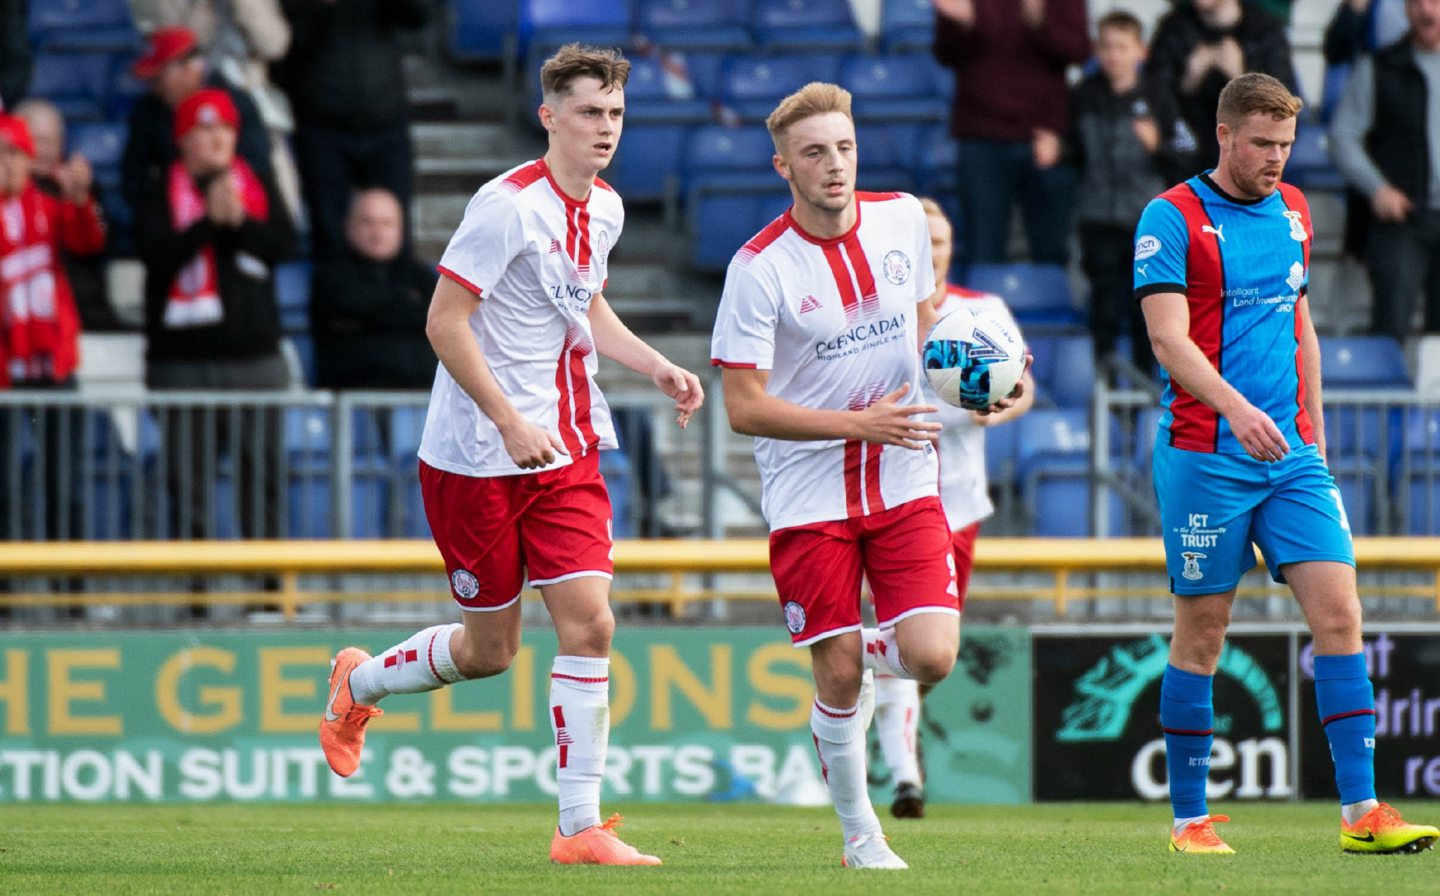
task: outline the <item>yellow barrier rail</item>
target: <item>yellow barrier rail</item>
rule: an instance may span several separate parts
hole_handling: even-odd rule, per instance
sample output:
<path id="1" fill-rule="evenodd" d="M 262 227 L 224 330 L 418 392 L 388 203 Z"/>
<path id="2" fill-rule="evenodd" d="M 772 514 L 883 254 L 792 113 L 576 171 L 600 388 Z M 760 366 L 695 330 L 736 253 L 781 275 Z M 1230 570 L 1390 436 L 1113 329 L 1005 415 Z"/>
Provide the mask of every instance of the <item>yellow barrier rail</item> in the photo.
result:
<path id="1" fill-rule="evenodd" d="M 359 592 L 301 588 L 301 575 L 443 573 L 443 564 L 434 543 L 423 540 L 290 540 L 278 541 L 0 542 L 0 578 L 33 577 L 64 579 L 246 574 L 272 576 L 279 580 L 279 592 L 264 592 L 263 602 L 277 604 L 288 619 L 303 605 L 337 601 L 430 601 L 443 599 L 443 585 L 428 590 Z M 976 552 L 976 573 L 1048 574 L 1049 585 L 972 587 L 969 599 L 1044 600 L 1063 616 L 1071 602 L 1099 597 L 1164 597 L 1164 555 L 1158 538 L 1074 539 L 981 537 Z M 637 573 L 668 575 L 669 587 L 616 589 L 615 600 L 663 602 L 678 615 L 687 603 L 717 599 L 773 599 L 773 589 L 705 589 L 687 581 L 698 574 L 769 573 L 767 542 L 757 539 L 620 539 L 614 548 L 616 574 Z M 1362 572 L 1378 570 L 1424 573 L 1430 578 L 1426 584 L 1366 586 L 1366 595 L 1420 597 L 1431 600 L 1440 614 L 1440 538 L 1356 538 L 1357 561 Z M 257 592 L 223 593 L 91 591 L 84 593 L 13 593 L 0 595 L 0 601 L 11 606 L 63 606 L 99 603 L 118 605 L 255 604 Z M 1153 588 L 1100 588 L 1077 585 L 1075 577 L 1107 572 L 1150 572 L 1158 578 Z M 1272 587 L 1242 588 L 1242 596 L 1268 596 L 1283 592 Z"/>

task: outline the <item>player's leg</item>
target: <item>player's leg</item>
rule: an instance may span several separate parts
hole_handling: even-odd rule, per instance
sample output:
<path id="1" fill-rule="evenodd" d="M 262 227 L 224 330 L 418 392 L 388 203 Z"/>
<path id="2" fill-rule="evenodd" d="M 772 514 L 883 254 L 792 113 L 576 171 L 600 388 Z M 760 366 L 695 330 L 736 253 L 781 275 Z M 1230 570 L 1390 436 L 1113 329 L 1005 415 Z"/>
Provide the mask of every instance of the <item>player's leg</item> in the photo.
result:
<path id="1" fill-rule="evenodd" d="M 918 818 L 924 815 L 924 804 L 917 750 L 921 706 L 920 685 L 915 681 L 884 675 L 875 678 L 875 733 L 895 787 L 895 797 L 891 807 L 892 815 L 898 818 Z"/>
<path id="2" fill-rule="evenodd" d="M 1234 852 L 1215 834 L 1213 823 L 1229 819 L 1208 814 L 1206 788 L 1213 737 L 1213 677 L 1229 622 L 1235 590 L 1242 575 L 1255 564 L 1250 532 L 1254 506 L 1265 492 L 1265 467 L 1246 458 L 1179 450 L 1159 440 L 1153 452 L 1153 475 L 1161 512 L 1162 534 L 1171 591 L 1175 594 L 1173 631 L 1169 662 L 1162 676 L 1160 716 L 1166 746 L 1170 796 L 1174 818 L 1170 841 L 1170 850 L 1194 854 L 1228 854 Z"/>
<path id="3" fill-rule="evenodd" d="M 1373 688 L 1363 651 L 1362 620 L 1349 527 L 1338 488 L 1313 445 L 1292 453 L 1277 470 L 1278 488 L 1257 513 L 1255 531 L 1275 578 L 1289 584 L 1313 634 L 1314 673 L 1317 708 L 1334 763 L 1342 817 L 1340 843 L 1346 851 L 1367 852 L 1417 851 L 1432 845 L 1440 834 L 1434 827 L 1408 824 L 1391 808 L 1377 801 L 1374 783 L 1374 754 L 1376 719 Z"/>
<path id="4" fill-rule="evenodd" d="M 873 590 L 878 629 L 865 631 L 865 661 L 879 674 L 889 674 L 933 685 L 948 676 L 958 656 L 961 600 L 951 534 L 938 498 L 927 497 L 864 518 L 865 536 L 861 543 L 866 574 Z"/>
<path id="5" fill-rule="evenodd" d="M 592 451 L 565 467 L 538 475 L 536 496 L 521 519 L 519 533 L 531 583 L 539 588 L 557 633 L 558 651 L 552 665 L 549 698 L 550 723 L 555 737 L 559 819 L 550 852 L 551 861 L 564 864 L 659 865 L 660 859 L 640 853 L 613 833 L 620 822 L 618 814 L 601 823 L 600 792 L 609 739 L 609 656 L 615 625 L 608 599 L 612 574 L 611 504 L 598 465 L 598 453 Z"/>
<path id="6" fill-rule="evenodd" d="M 469 478 L 420 464 L 420 478 L 427 517 L 450 578 L 451 593 L 462 611 L 463 623 L 447 623 L 429 627 L 372 657 L 360 647 L 346 647 L 332 661 L 326 706 L 319 729 L 320 742 L 333 771 L 343 776 L 353 774 L 359 763 L 368 721 L 381 712 L 375 706 L 388 695 L 425 692 L 466 679 L 488 677 L 506 670 L 518 649 L 520 636 L 520 593 L 523 582 L 523 562 L 514 520 L 523 509 L 522 477 Z"/>

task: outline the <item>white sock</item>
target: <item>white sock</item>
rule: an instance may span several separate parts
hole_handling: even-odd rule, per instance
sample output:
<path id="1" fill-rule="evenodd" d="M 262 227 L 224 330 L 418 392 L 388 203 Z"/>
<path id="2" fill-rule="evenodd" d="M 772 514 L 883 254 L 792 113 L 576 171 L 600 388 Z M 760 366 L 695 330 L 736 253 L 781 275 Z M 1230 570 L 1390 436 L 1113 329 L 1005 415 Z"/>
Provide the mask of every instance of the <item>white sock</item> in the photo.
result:
<path id="1" fill-rule="evenodd" d="M 1172 829 L 1175 835 L 1180 834 L 1183 829 L 1190 824 L 1203 821 L 1209 817 L 1208 815 L 1203 815 L 1191 817 L 1174 819 Z"/>
<path id="2" fill-rule="evenodd" d="M 811 727 L 824 778 L 841 823 L 846 840 L 866 834 L 878 834 L 882 829 L 868 796 L 865 734 L 857 707 L 838 709 L 824 705 L 817 698 L 812 708 Z"/>
<path id="3" fill-rule="evenodd" d="M 452 635 L 464 628 L 459 622 L 430 627 L 413 635 L 403 642 L 373 657 L 355 668 L 350 675 L 350 686 L 355 703 L 372 706 L 387 695 L 430 691 L 463 680 L 452 659 L 450 644 Z"/>
<path id="4" fill-rule="evenodd" d="M 1368 812 L 1378 806 L 1378 799 L 1368 799 L 1354 803 L 1342 805 L 1342 816 L 1347 824 L 1354 824 Z"/>
<path id="5" fill-rule="evenodd" d="M 600 789 L 609 736 L 609 658 L 601 657 L 557 656 L 552 666 L 550 701 L 551 722 L 557 745 L 557 779 L 560 816 L 559 827 L 562 835 L 569 836 L 600 823 Z"/>
<path id="6" fill-rule="evenodd" d="M 920 714 L 919 686 L 917 682 L 890 676 L 877 676 L 875 681 L 876 693 L 876 734 L 885 760 L 895 784 L 908 783 L 919 785 L 921 780 L 916 747 Z"/>
<path id="7" fill-rule="evenodd" d="M 914 679 L 902 662 L 893 627 L 888 629 L 862 628 L 863 652 L 863 660 L 866 667 L 872 669 L 879 675 L 888 675 L 905 679 Z"/>

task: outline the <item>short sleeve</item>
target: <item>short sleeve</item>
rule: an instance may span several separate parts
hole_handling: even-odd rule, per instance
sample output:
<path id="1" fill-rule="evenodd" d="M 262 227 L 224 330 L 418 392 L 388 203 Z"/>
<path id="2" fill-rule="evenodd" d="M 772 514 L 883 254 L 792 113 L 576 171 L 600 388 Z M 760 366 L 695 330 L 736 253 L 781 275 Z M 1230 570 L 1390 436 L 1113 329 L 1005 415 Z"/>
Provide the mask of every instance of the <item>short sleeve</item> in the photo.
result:
<path id="1" fill-rule="evenodd" d="M 916 288 L 915 303 L 926 301 L 935 293 L 937 286 L 935 276 L 928 217 L 916 200 L 918 224 L 918 258 L 915 266 L 917 273 L 915 280 Z"/>
<path id="2" fill-rule="evenodd" d="M 524 250 L 524 239 L 518 207 L 504 194 L 494 191 L 480 191 L 470 200 L 461 223 L 450 240 L 438 266 L 439 272 L 464 286 L 479 297 L 486 297 L 493 291 L 513 259 Z"/>
<path id="3" fill-rule="evenodd" d="M 779 290 L 767 283 L 754 260 L 734 260 L 728 269 L 712 337 L 711 365 L 724 367 L 769 370 L 773 367 L 775 333 L 778 320 Z"/>
<path id="4" fill-rule="evenodd" d="M 1136 231 L 1133 276 L 1134 297 L 1138 301 L 1148 295 L 1167 292 L 1185 293 L 1187 287 L 1186 264 L 1188 252 L 1188 234 L 1183 215 L 1175 205 L 1164 199 L 1158 198 L 1151 201 L 1143 212 Z"/>

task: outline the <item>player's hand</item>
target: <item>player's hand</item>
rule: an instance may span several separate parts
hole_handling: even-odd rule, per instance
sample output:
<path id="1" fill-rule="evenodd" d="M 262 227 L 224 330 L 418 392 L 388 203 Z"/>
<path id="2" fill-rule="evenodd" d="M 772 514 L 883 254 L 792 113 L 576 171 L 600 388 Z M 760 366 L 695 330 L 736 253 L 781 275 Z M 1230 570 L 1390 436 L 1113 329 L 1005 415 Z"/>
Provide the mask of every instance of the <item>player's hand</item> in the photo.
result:
<path id="1" fill-rule="evenodd" d="M 935 413 L 939 409 L 929 405 L 900 405 L 900 401 L 910 390 L 909 384 L 904 384 L 864 409 L 856 412 L 860 418 L 860 438 L 864 441 L 918 450 L 924 448 L 927 443 L 934 444 L 942 427 L 940 423 L 914 419 L 919 415 Z"/>
<path id="2" fill-rule="evenodd" d="M 976 16 L 973 0 L 932 0 L 934 7 L 938 13 L 952 20 L 963 27 L 968 28 L 974 25 Z"/>
<path id="3" fill-rule="evenodd" d="M 1272 419 L 1261 410 L 1247 403 L 1243 409 L 1226 417 L 1234 435 L 1250 457 L 1263 462 L 1273 462 L 1283 459 L 1290 449 L 1284 437 Z"/>
<path id="4" fill-rule="evenodd" d="M 503 428 L 501 433 L 507 452 L 514 463 L 522 469 L 539 469 L 554 463 L 559 454 L 568 456 L 568 452 L 557 435 L 523 420 L 519 420 L 516 424 Z"/>
<path id="5" fill-rule="evenodd" d="M 971 420 L 982 426 L 988 426 L 997 422 L 991 415 L 997 414 L 1014 406 L 1025 393 L 1026 374 L 1031 370 L 1035 357 L 1027 350 L 1025 356 L 1025 362 L 1021 377 L 1014 388 L 1005 398 L 985 409 L 976 410 L 971 412 Z"/>
<path id="6" fill-rule="evenodd" d="M 703 387 L 695 374 L 665 360 L 656 366 L 652 374 L 652 380 L 663 393 L 676 401 L 677 424 L 683 430 L 694 412 L 699 409 L 704 399 Z"/>
<path id="7" fill-rule="evenodd" d="M 1387 222 L 1400 222 L 1408 218 L 1414 208 L 1407 195 L 1393 185 L 1383 184 L 1371 195 L 1372 208 L 1377 219 Z"/>

